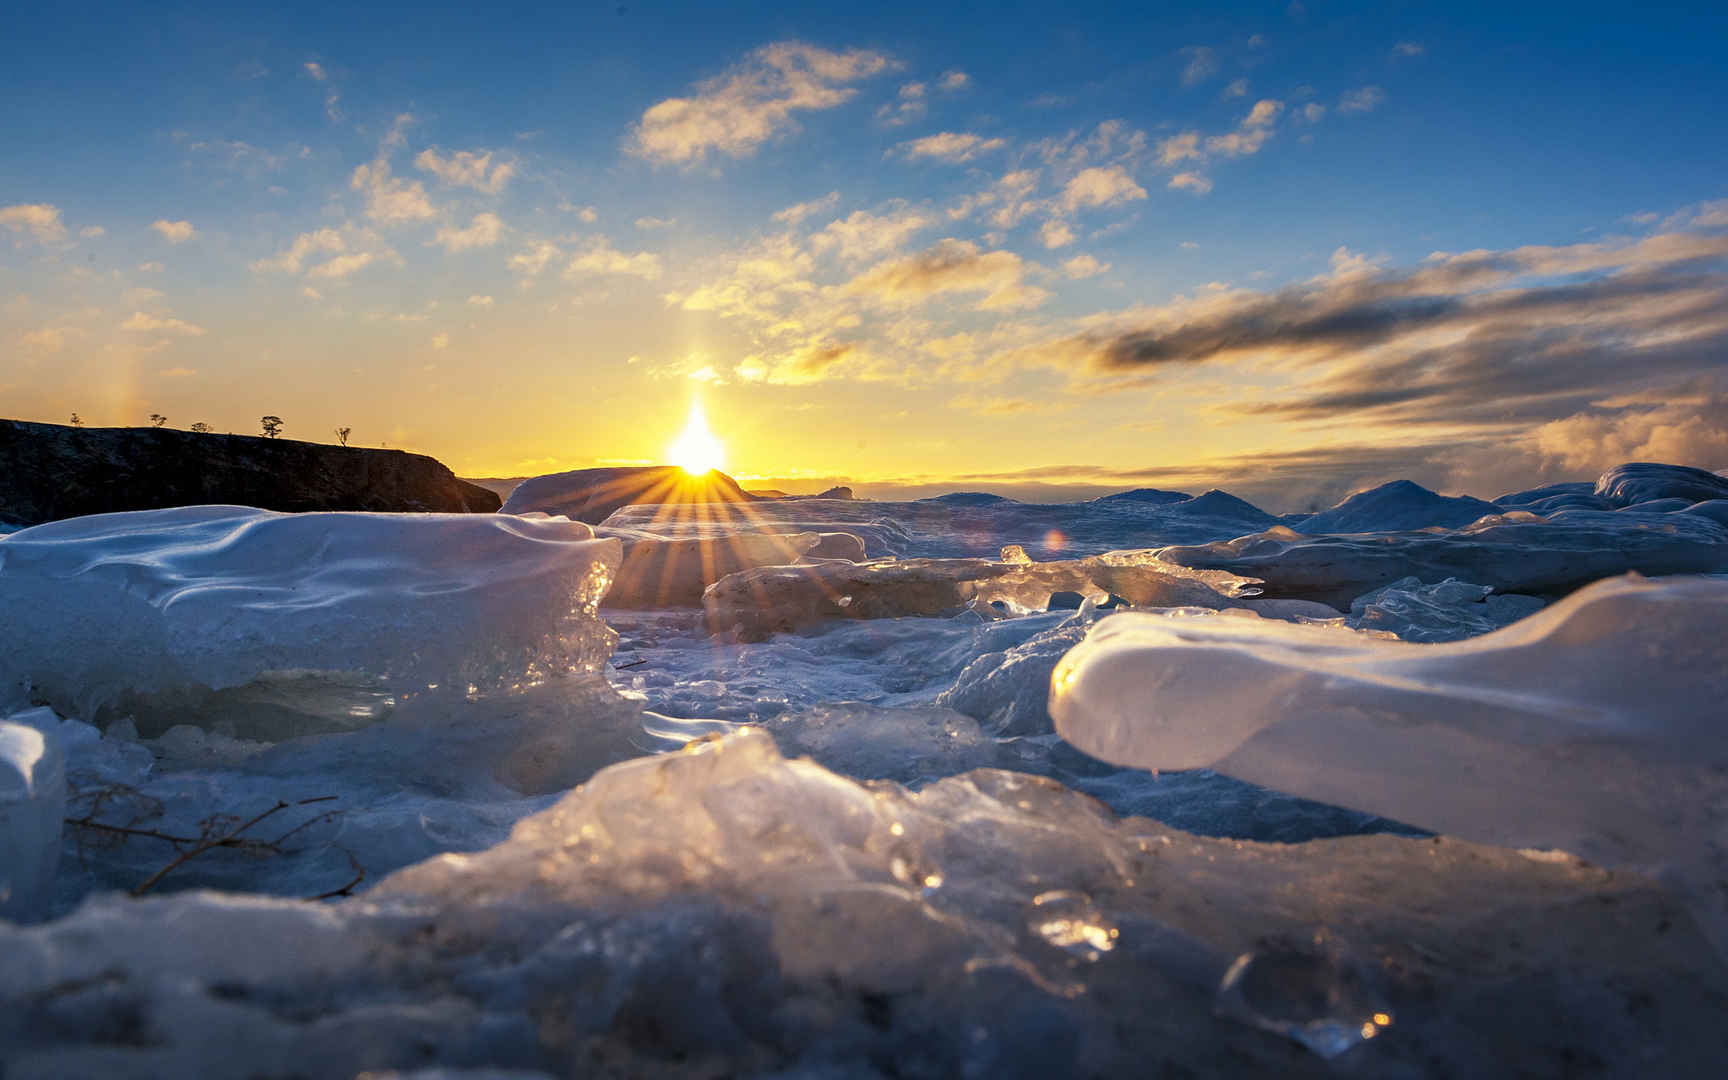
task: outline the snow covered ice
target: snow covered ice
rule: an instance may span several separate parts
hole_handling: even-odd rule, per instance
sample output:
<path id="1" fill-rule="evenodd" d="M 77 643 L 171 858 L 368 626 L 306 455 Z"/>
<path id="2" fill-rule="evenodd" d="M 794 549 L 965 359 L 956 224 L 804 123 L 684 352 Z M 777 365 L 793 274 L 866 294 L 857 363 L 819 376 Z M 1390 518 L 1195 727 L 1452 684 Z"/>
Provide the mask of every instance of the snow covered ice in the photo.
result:
<path id="1" fill-rule="evenodd" d="M 901 503 L 817 499 L 622 509 L 596 527 L 554 516 L 296 514 L 208 506 L 70 520 L 0 539 L 0 731 L 50 732 L 0 752 L 3 871 L 34 897 L 0 927 L 0 1067 L 6 1076 L 513 1075 L 1017 1076 L 1183 1074 L 1432 1076 L 1505 1074 L 1710 1075 L 1728 1054 L 1721 881 L 1728 579 L 1611 576 L 1728 570 L 1728 533 L 1710 473 L 1627 465 L 1596 484 L 1553 485 L 1484 502 L 1391 483 L 1314 514 L 1274 516 L 1226 493 L 1138 492 L 1052 507 L 976 495 Z"/>

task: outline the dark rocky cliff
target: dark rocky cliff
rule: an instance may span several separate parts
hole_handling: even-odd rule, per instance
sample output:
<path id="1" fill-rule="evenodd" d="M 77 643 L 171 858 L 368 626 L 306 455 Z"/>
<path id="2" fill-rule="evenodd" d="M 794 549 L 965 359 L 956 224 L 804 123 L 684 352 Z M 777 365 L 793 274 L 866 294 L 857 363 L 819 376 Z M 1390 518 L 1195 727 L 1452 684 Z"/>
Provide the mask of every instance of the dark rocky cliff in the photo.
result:
<path id="1" fill-rule="evenodd" d="M 280 511 L 493 512 L 501 506 L 497 494 L 459 479 L 434 458 L 400 451 L 347 447 L 259 437 L 197 433 L 163 428 L 86 428 L 0 419 L 0 520 L 27 525 L 89 514 L 201 504 L 238 504 Z"/>

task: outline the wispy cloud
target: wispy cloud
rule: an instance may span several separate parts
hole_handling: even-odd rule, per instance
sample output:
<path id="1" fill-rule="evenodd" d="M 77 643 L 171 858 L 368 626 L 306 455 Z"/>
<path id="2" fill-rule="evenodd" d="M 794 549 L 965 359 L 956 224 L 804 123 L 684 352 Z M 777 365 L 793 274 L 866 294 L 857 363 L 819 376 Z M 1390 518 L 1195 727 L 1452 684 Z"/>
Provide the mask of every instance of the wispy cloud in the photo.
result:
<path id="1" fill-rule="evenodd" d="M 493 246 L 500 242 L 504 226 L 498 215 L 488 212 L 474 215 L 468 227 L 460 228 L 445 226 L 436 231 L 434 242 L 444 247 L 446 251 L 453 252 Z"/>
<path id="2" fill-rule="evenodd" d="M 501 160 L 494 164 L 492 151 L 475 152 L 458 151 L 446 156 L 440 155 L 437 150 L 429 148 L 414 157 L 415 165 L 421 170 L 432 174 L 448 185 L 466 187 L 488 194 L 499 194 L 514 174 L 516 167 L 513 161 Z"/>
<path id="3" fill-rule="evenodd" d="M 958 164 L 970 161 L 980 155 L 1005 148 L 1008 141 L 999 137 L 987 137 L 971 133 L 942 132 L 901 143 L 896 149 L 907 159 L 930 158 Z"/>
<path id="4" fill-rule="evenodd" d="M 197 231 L 189 221 L 181 220 L 176 221 L 162 220 L 157 220 L 148 227 L 156 232 L 170 243 L 176 245 L 189 241 L 197 235 Z"/>
<path id="5" fill-rule="evenodd" d="M 0 223 L 20 236 L 29 235 L 42 244 L 58 244 L 65 241 L 66 233 L 59 208 L 51 204 L 16 204 L 0 208 Z"/>
<path id="6" fill-rule="evenodd" d="M 1386 95 L 1383 89 L 1377 86 L 1369 85 L 1347 92 L 1340 97 L 1337 107 L 1338 112 L 1344 114 L 1363 113 L 1373 110 L 1385 101 Z"/>
<path id="7" fill-rule="evenodd" d="M 840 196 L 839 191 L 831 191 L 825 196 L 790 206 L 774 213 L 772 220 L 790 225 L 796 225 L 808 217 L 829 211 L 839 204 Z"/>
<path id="8" fill-rule="evenodd" d="M 844 285 L 844 292 L 891 304 L 916 304 L 945 293 L 986 293 L 977 305 L 980 310 L 1005 311 L 1038 306 L 1048 295 L 1044 290 L 1022 283 L 1028 265 L 1016 254 L 1005 250 L 983 251 L 974 243 L 947 238 L 920 254 L 878 264 Z"/>
<path id="9" fill-rule="evenodd" d="M 624 253 L 611 246 L 605 238 L 598 238 L 588 249 L 572 258 L 565 268 L 565 276 L 572 277 L 595 274 L 635 276 L 647 280 L 656 280 L 661 277 L 663 269 L 660 257 L 650 252 Z"/>
<path id="10" fill-rule="evenodd" d="M 121 326 L 122 330 L 137 332 L 159 332 L 175 333 L 191 336 L 201 336 L 206 332 L 203 328 L 169 316 L 159 316 L 136 310 Z"/>
<path id="11" fill-rule="evenodd" d="M 256 261 L 251 264 L 251 269 L 258 273 L 274 271 L 292 274 L 298 274 L 307 258 L 317 253 L 332 253 L 344 251 L 348 245 L 342 235 L 335 229 L 325 228 L 298 235 L 288 248 L 273 257 Z"/>
<path id="12" fill-rule="evenodd" d="M 1180 51 L 1188 59 L 1181 74 L 1181 82 L 1183 86 L 1190 87 L 1210 79 L 1218 73 L 1220 66 L 1216 51 L 1212 47 L 1202 46 L 1189 46 Z"/>
<path id="13" fill-rule="evenodd" d="M 796 128 L 795 113 L 833 108 L 853 98 L 857 89 L 850 85 L 887 70 L 893 62 L 886 55 L 868 50 L 833 51 L 797 42 L 781 42 L 761 47 L 730 71 L 698 84 L 691 95 L 666 99 L 648 108 L 627 140 L 628 152 L 658 163 L 685 165 L 701 162 L 714 152 L 739 159 L 755 153 L 763 143 Z"/>

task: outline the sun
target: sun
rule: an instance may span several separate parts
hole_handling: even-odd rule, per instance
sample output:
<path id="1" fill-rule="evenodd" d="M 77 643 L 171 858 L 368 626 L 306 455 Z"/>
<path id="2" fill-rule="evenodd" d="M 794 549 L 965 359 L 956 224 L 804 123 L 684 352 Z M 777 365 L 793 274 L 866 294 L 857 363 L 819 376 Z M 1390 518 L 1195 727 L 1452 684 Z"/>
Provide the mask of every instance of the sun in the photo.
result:
<path id="1" fill-rule="evenodd" d="M 676 442 L 668 450 L 670 460 L 690 475 L 703 475 L 724 465 L 724 451 L 722 445 L 709 428 L 699 402 L 693 402 L 686 427 Z"/>

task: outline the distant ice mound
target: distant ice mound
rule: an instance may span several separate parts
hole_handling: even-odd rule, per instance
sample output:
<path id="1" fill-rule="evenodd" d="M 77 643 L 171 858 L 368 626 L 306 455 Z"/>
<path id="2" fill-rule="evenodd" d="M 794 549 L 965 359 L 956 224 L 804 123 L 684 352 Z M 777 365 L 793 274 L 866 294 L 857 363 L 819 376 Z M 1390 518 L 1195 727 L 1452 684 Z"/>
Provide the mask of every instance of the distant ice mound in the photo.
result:
<path id="1" fill-rule="evenodd" d="M 963 507 L 972 506 L 988 506 L 1012 503 L 1016 501 L 1003 496 L 985 492 L 953 492 L 917 501 L 924 503 Z"/>
<path id="2" fill-rule="evenodd" d="M 1182 566 L 1220 570 L 1262 580 L 1265 596 L 1309 599 L 1345 608 L 1361 594 L 1411 576 L 1432 584 L 1452 578 L 1492 587 L 1496 592 L 1560 595 L 1602 578 L 1633 571 L 1648 574 L 1702 573 L 1728 568 L 1728 528 L 1707 515 L 1686 512 L 1662 514 L 1568 510 L 1545 517 L 1511 509 L 1457 530 L 1308 535 L 1280 526 L 1234 540 L 1162 548 L 1160 558 Z"/>
<path id="3" fill-rule="evenodd" d="M 1114 493 L 1096 498 L 1090 501 L 1095 504 L 1124 503 L 1142 503 L 1158 505 L 1184 502 L 1193 499 L 1192 494 L 1152 488 L 1140 488 Z"/>
<path id="4" fill-rule="evenodd" d="M 103 708 L 155 698 L 168 700 L 244 686 L 269 673 L 345 673 L 364 677 L 391 691 L 504 686 L 556 675 L 597 672 L 615 640 L 594 615 L 619 563 L 619 542 L 593 539 L 590 527 L 564 520 L 485 515 L 325 513 L 283 514 L 236 506 L 203 506 L 76 518 L 24 530 L 0 543 L 0 687 L 22 685 L 66 715 L 94 718 Z"/>
<path id="5" fill-rule="evenodd" d="M 1308 516 L 1293 528 L 1304 534 L 1329 534 L 1398 531 L 1436 527 L 1447 528 L 1461 527 L 1500 510 L 1495 504 L 1474 498 L 1441 496 L 1410 481 L 1400 480 L 1354 494 L 1327 510 Z"/>
<path id="6" fill-rule="evenodd" d="M 731 477 L 716 470 L 696 476 L 677 466 L 654 466 L 583 469 L 528 478 L 515 487 L 499 512 L 505 514 L 543 513 L 597 525 L 617 510 L 630 505 L 677 506 L 742 503 L 754 501 Z"/>
<path id="7" fill-rule="evenodd" d="M 1641 462 L 1618 465 L 1604 473 L 1596 483 L 1593 494 L 1609 502 L 1618 509 L 1664 499 L 1683 499 L 1687 504 L 1728 498 L 1728 478 L 1695 467 Z"/>
<path id="8" fill-rule="evenodd" d="M 1211 767 L 1241 779 L 1489 844 L 1560 848 L 1608 865 L 1679 868 L 1682 876 L 1719 875 L 1728 867 L 1728 840 L 1720 829 L 1728 808 L 1728 727 L 1721 722 L 1728 693 L 1728 580 L 1689 577 L 1653 581 L 1631 576 L 1600 582 L 1512 626 L 1469 641 L 1418 646 L 1325 628 L 1243 618 L 1175 620 L 1127 612 L 1102 621 L 1061 663 L 1052 678 L 1051 711 L 1062 737 L 1105 760 L 1155 769 Z M 1717 940 L 1728 945 L 1728 910 L 1719 894 L 1709 912 Z"/>
<path id="9" fill-rule="evenodd" d="M 1183 516 L 1216 518 L 1233 522 L 1247 522 L 1259 527 L 1270 524 L 1278 519 L 1248 502 L 1227 492 L 1217 489 L 1212 489 L 1187 501 L 1164 504 L 1163 508 Z"/>

